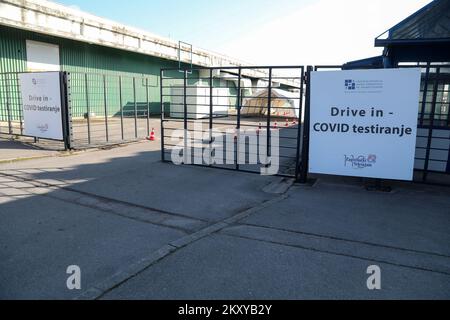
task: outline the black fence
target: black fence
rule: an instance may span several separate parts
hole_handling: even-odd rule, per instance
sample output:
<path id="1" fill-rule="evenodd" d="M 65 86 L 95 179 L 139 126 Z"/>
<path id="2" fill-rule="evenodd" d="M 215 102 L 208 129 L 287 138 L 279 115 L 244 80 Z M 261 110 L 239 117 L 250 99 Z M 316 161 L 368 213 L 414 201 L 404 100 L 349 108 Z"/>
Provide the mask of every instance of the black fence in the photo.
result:
<path id="1" fill-rule="evenodd" d="M 68 89 L 70 105 L 72 116 L 71 120 L 72 126 L 73 146 L 77 148 L 90 147 L 141 140 L 149 137 L 152 126 L 159 124 L 160 104 L 154 101 L 159 101 L 158 93 L 159 89 L 157 78 L 149 76 L 135 76 L 87 73 L 73 73 L 68 73 Z"/>
<path id="2" fill-rule="evenodd" d="M 61 87 L 67 103 L 64 108 L 68 116 L 68 133 L 63 142 L 52 141 L 54 146 L 66 149 L 85 148 L 140 140 L 149 137 L 152 127 L 159 126 L 160 105 L 159 100 L 159 85 L 157 76 L 144 76 L 86 73 L 60 72 L 63 82 Z M 19 73 L 0 73 L 0 134 L 6 136 L 24 137 L 24 124 L 19 79 Z M 49 139 L 35 139 L 45 141 Z"/>
<path id="3" fill-rule="evenodd" d="M 278 136 L 279 154 L 279 175 L 294 178 L 305 183 L 308 173 L 309 104 L 308 81 L 310 71 L 339 70 L 342 66 L 317 66 L 313 67 L 295 66 L 278 67 L 264 66 L 260 67 L 223 67 L 182 70 L 174 69 L 162 69 L 160 76 L 119 75 L 87 73 L 61 73 L 64 108 L 67 118 L 64 141 L 49 141 L 62 149 L 87 148 L 140 140 L 149 137 L 153 127 L 161 130 L 162 161 L 170 161 L 179 149 L 181 140 L 184 144 L 184 134 L 189 135 L 192 146 L 192 154 L 179 153 L 185 163 L 226 169 L 260 173 L 270 167 L 268 160 L 272 155 L 273 137 Z M 448 185 L 450 170 L 450 64 L 417 63 L 397 66 L 401 68 L 420 67 L 422 71 L 421 95 L 418 110 L 418 129 L 414 181 Z M 0 135 L 6 137 L 24 136 L 24 125 L 18 73 L 0 73 Z M 176 132 L 182 130 L 182 139 L 173 139 Z M 222 152 L 223 156 L 219 157 L 215 151 Z M 204 157 L 205 153 L 211 152 L 208 157 Z M 220 160 L 211 163 L 210 159 Z M 222 140 L 222 146 L 217 145 Z"/>
<path id="4" fill-rule="evenodd" d="M 0 134 L 17 135 L 23 135 L 24 132 L 22 104 L 21 99 L 18 73 L 0 73 Z"/>
<path id="5" fill-rule="evenodd" d="M 417 178 L 425 182 L 428 181 L 440 182 L 442 174 L 450 174 L 450 64 L 446 65 L 433 65 L 429 63 L 421 66 L 423 76 L 422 77 L 421 93 L 418 126 L 417 150 L 416 155 L 416 168 L 421 174 Z"/>
<path id="6" fill-rule="evenodd" d="M 300 163 L 302 122 L 304 91 L 304 66 L 272 67 L 263 67 L 229 67 L 188 69 L 190 70 L 165 69 L 161 70 L 161 94 L 162 114 L 161 121 L 162 143 L 162 160 L 180 163 L 240 171 L 260 173 L 267 173 L 276 167 L 279 176 L 299 178 L 300 172 Z M 278 152 L 278 163 L 273 163 L 275 157 L 274 152 Z"/>
<path id="7" fill-rule="evenodd" d="M 162 146 L 162 161 L 170 161 L 173 155 L 183 154 L 183 145 L 174 143 L 173 131 L 184 130 L 189 137 L 178 140 L 193 143 L 192 152 L 181 163 L 260 173 L 262 168 L 268 165 L 262 161 L 252 165 L 239 163 L 238 159 L 242 155 L 246 159 L 253 155 L 248 151 L 252 143 L 235 134 L 234 144 L 219 146 L 225 154 L 234 154 L 234 162 L 225 164 L 210 163 L 193 155 L 198 148 L 198 156 L 218 147 L 212 136 L 192 139 L 196 123 L 204 123 L 208 130 L 230 128 L 238 131 L 252 128 L 260 132 L 267 132 L 268 142 L 275 129 L 280 135 L 280 176 L 293 177 L 301 182 L 306 182 L 308 175 L 309 131 L 309 76 L 311 71 L 341 70 L 343 66 L 329 65 L 328 66 L 264 67 L 247 67 L 209 68 L 186 70 L 165 69 L 161 71 L 161 98 L 162 108 L 161 129 L 163 133 Z M 418 129 L 415 165 L 414 181 L 436 184 L 449 185 L 450 161 L 450 65 L 443 64 L 435 65 L 429 63 L 404 65 L 399 68 L 420 67 L 422 71 L 422 78 L 420 100 L 418 107 Z M 298 105 L 288 106 L 275 104 L 277 100 L 291 99 L 288 94 L 281 98 L 278 90 L 297 94 Z M 229 102 L 214 100 L 222 96 L 216 88 L 225 88 L 229 91 L 226 96 Z M 228 81 L 233 82 L 237 91 L 233 91 Z M 286 70 L 293 72 L 294 76 L 283 74 Z M 259 87 L 257 79 L 267 82 Z M 292 113 L 285 114 L 286 110 L 294 110 L 295 118 Z M 270 142 L 265 145 L 270 155 Z M 248 108 L 255 108 L 251 113 Z M 252 91 L 244 92 L 251 87 Z M 261 140 L 255 140 L 259 145 Z M 220 109 L 224 105 L 226 110 Z M 199 98 L 205 101 L 199 102 Z"/>

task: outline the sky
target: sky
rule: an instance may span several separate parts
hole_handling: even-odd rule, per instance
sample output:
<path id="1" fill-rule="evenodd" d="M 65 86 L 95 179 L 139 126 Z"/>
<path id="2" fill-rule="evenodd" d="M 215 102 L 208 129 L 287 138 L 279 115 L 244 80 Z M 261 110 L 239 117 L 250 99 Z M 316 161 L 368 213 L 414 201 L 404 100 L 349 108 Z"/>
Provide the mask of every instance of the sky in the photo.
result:
<path id="1" fill-rule="evenodd" d="M 62 4 L 178 41 L 180 40 L 201 48 L 228 55 L 252 64 L 271 65 L 341 64 L 350 61 L 380 55 L 383 50 L 374 47 L 374 39 L 385 31 L 430 2 L 432 0 L 221 0 L 130 0 L 125 2 L 117 0 L 57 0 Z"/>

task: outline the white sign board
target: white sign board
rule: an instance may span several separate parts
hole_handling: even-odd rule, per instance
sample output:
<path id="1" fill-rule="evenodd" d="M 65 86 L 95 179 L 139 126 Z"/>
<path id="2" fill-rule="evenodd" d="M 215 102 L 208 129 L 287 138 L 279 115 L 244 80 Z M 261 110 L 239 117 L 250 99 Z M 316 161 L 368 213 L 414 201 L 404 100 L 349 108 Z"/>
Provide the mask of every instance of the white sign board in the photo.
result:
<path id="1" fill-rule="evenodd" d="M 60 83 L 60 76 L 58 72 L 43 72 L 41 73 L 24 73 L 19 75 L 19 79 L 21 92 L 24 123 L 24 135 L 59 140 L 63 140 L 63 132 L 61 106 Z"/>
<path id="2" fill-rule="evenodd" d="M 313 72 L 311 76 L 310 109 L 310 139 L 309 172 L 314 173 L 401 180 L 412 180 L 415 154 L 421 73 L 419 68 L 405 68 L 403 69 L 389 69 Z"/>

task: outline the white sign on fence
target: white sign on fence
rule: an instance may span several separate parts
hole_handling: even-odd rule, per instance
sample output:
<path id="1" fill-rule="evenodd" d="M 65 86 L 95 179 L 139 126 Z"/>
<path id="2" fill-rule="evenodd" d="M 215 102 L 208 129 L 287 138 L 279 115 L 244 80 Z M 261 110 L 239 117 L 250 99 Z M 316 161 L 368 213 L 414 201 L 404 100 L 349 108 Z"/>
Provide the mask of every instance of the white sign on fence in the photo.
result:
<path id="1" fill-rule="evenodd" d="M 24 73 L 19 75 L 23 111 L 24 125 L 24 135 L 59 140 L 63 140 L 63 131 L 61 107 L 60 76 L 58 72 L 41 72 L 39 73 Z"/>
<path id="2" fill-rule="evenodd" d="M 327 71 L 313 72 L 311 76 L 309 172 L 315 173 L 402 180 L 412 180 L 413 176 L 421 75 L 420 68 L 405 68 L 403 69 L 388 69 L 341 71 Z"/>

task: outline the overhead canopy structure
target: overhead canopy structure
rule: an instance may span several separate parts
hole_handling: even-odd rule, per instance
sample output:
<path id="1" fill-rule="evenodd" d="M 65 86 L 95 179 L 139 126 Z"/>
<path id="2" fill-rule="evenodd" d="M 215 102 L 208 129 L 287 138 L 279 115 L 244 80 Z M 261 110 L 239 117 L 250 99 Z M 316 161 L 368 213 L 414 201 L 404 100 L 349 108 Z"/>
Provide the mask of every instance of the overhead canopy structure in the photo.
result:
<path id="1" fill-rule="evenodd" d="M 373 57 L 354 61 L 349 62 L 343 65 L 343 69 L 345 70 L 354 69 L 370 69 L 383 68 L 383 56 L 375 56 L 377 57 Z"/>
<path id="2" fill-rule="evenodd" d="M 300 94 L 280 89 L 271 89 L 271 116 L 287 117 L 292 118 L 299 118 L 299 114 Z M 258 91 L 251 97 L 245 99 L 241 111 L 241 115 L 254 116 L 268 116 L 268 105 L 269 89 L 263 89 Z"/>
<path id="3" fill-rule="evenodd" d="M 385 66 L 390 67 L 394 66 L 400 62 L 446 62 L 450 61 L 450 0 L 435 0 L 396 25 L 375 39 L 375 46 L 380 47 L 384 47 Z"/>
<path id="4" fill-rule="evenodd" d="M 426 6 L 393 27 L 378 37 L 376 39 L 376 46 L 383 46 L 398 43 L 406 44 L 407 43 L 419 43 L 425 41 L 429 43 L 434 42 L 436 43 L 450 41 L 450 0 L 435 0 Z"/>

